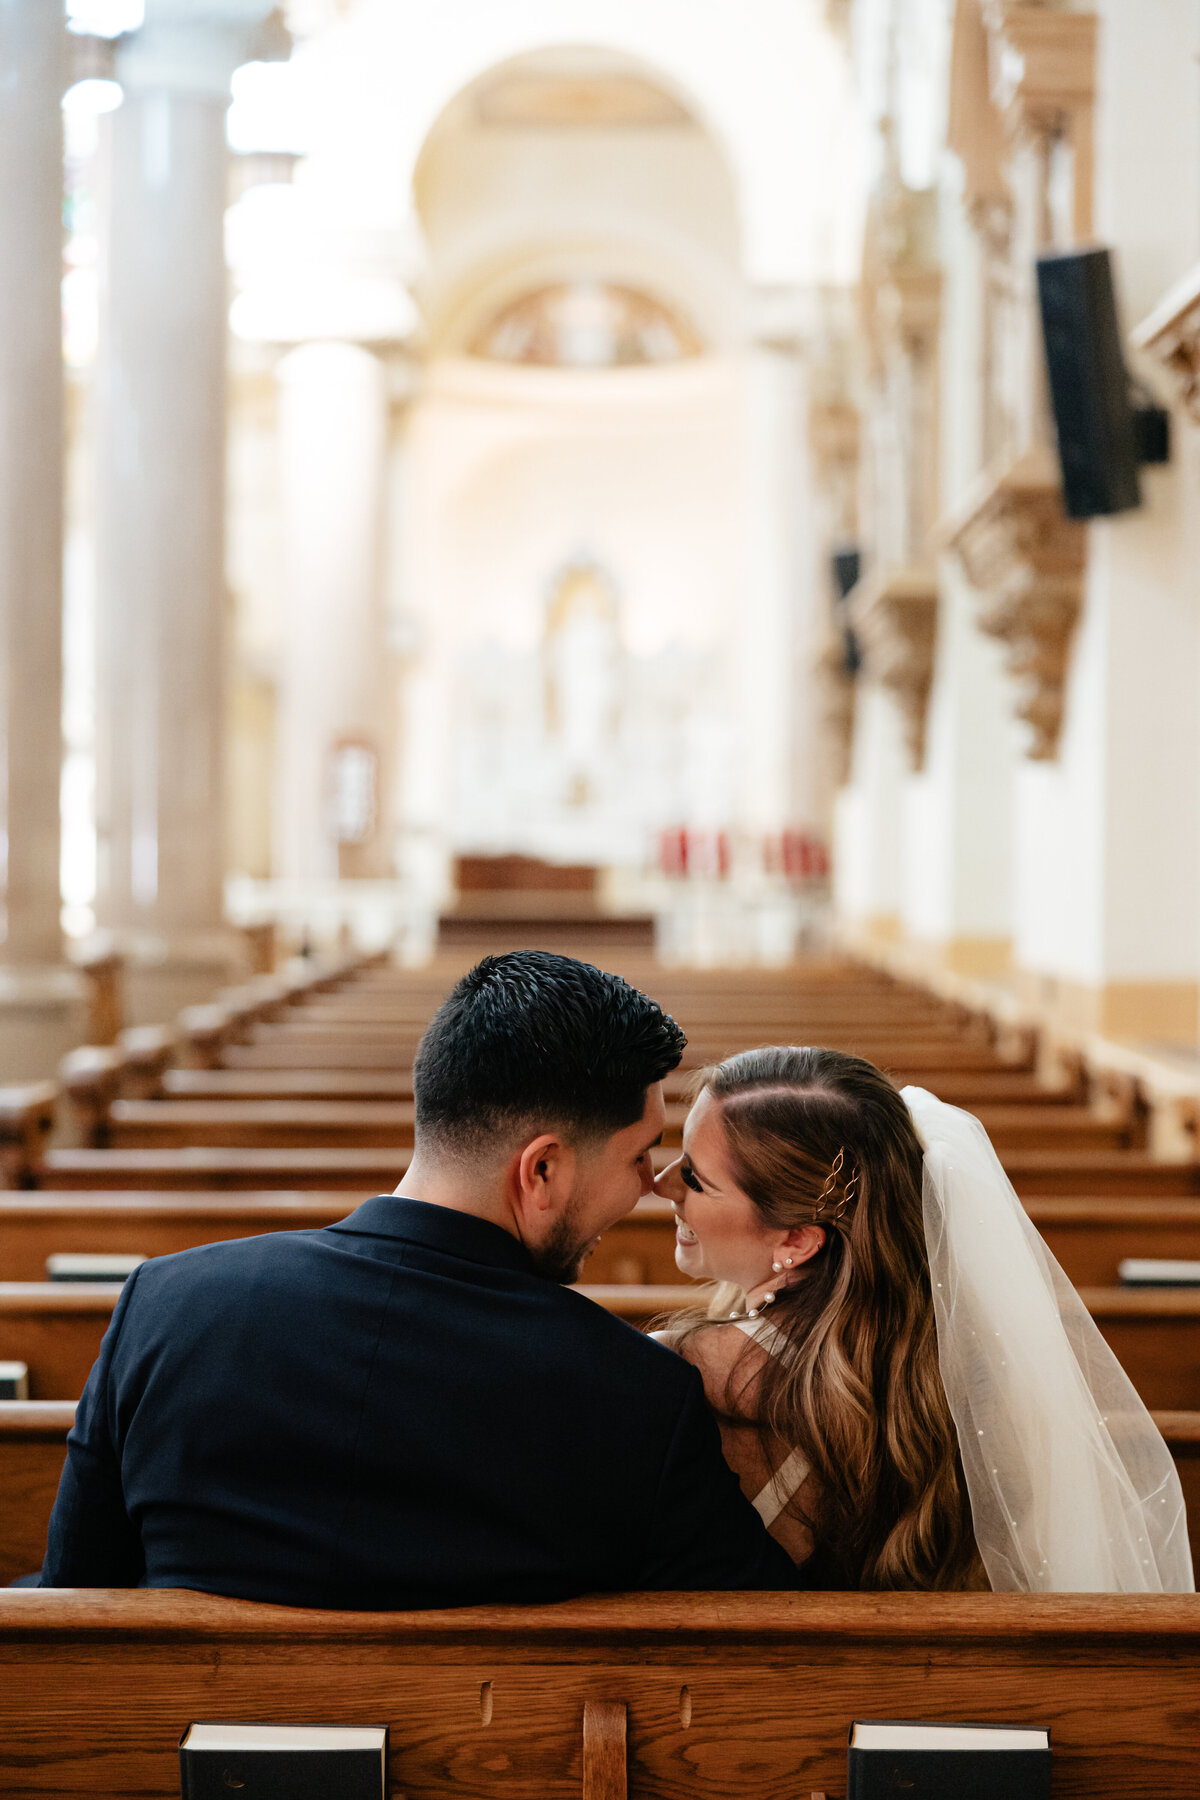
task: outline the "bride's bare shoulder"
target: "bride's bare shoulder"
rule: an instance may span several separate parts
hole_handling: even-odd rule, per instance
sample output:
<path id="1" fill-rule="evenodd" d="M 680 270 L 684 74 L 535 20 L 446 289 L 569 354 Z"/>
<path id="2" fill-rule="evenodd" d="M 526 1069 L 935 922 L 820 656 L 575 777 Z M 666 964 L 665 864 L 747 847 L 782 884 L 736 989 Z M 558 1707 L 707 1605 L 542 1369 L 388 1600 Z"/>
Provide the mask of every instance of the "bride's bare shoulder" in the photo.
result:
<path id="1" fill-rule="evenodd" d="M 718 1412 L 734 1418 L 750 1418 L 755 1410 L 759 1376 L 769 1353 L 732 1323 L 714 1322 L 687 1333 L 673 1347 L 701 1373 L 709 1404 Z"/>

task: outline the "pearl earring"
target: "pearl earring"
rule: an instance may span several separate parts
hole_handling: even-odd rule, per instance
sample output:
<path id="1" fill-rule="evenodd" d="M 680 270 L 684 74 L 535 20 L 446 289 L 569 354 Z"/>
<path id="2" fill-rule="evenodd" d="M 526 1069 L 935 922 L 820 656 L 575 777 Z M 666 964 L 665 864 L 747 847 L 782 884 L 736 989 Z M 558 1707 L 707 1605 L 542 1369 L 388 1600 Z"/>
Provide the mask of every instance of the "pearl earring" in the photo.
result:
<path id="1" fill-rule="evenodd" d="M 777 1273 L 782 1272 L 783 1267 L 783 1263 L 777 1260 L 773 1260 L 771 1267 L 773 1272 Z"/>
<path id="2" fill-rule="evenodd" d="M 789 1268 L 793 1266 L 793 1258 L 787 1257 L 785 1260 L 785 1266 Z"/>

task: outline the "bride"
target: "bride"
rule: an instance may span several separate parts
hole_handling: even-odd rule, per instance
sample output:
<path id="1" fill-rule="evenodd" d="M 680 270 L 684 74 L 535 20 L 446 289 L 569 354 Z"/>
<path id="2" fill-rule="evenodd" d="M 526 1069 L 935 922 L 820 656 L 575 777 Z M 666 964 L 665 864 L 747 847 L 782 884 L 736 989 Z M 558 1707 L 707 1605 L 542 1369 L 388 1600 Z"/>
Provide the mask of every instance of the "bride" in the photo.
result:
<path id="1" fill-rule="evenodd" d="M 721 1424 L 726 1455 L 771 1530 L 816 1587 L 1141 1592 L 1194 1590 L 1182 1493 L 1167 1446 L 1082 1304 L 1026 1216 L 979 1121 L 916 1087 L 900 1091 L 870 1062 L 817 1047 L 745 1051 L 710 1070 L 685 1126 L 683 1154 L 654 1183 L 677 1213 L 676 1262 L 684 1274 L 720 1283 L 706 1316 L 681 1318 L 659 1336 L 699 1369 Z"/>

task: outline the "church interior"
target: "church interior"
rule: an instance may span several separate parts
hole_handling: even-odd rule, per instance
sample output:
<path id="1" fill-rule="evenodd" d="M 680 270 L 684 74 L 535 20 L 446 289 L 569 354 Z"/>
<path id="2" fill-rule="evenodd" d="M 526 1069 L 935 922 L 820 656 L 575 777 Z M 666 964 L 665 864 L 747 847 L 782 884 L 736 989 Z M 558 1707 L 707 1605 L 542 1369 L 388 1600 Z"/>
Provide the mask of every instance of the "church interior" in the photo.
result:
<path id="1" fill-rule="evenodd" d="M 663 1159 L 676 1157 L 696 1070 L 757 1044 L 823 1043 L 864 1056 L 982 1120 L 1023 1205 L 1163 1432 L 1200 1536 L 1200 399 L 1200 12 L 1192 0 L 196 0 L 0 0 L 0 1584 L 38 1567 L 74 1410 L 129 1272 L 144 1258 L 268 1231 L 321 1228 L 399 1181 L 414 1145 L 413 1055 L 447 988 L 485 953 L 547 947 L 619 972 L 680 1020 L 689 1050 L 667 1083 Z M 168 1593 L 0 1593 L 0 1787 L 16 1796 L 174 1794 L 178 1733 L 195 1717 L 391 1722 L 390 1791 L 417 1800 L 712 1800 L 845 1792 L 845 1728 L 857 1714 L 1053 1724 L 1057 1793 L 1193 1792 L 1200 1618 L 1189 1595 L 628 1595 L 502 1614 L 320 1615 Z M 688 1302 L 668 1201 L 649 1197 L 599 1243 L 582 1291 L 639 1327 Z"/>

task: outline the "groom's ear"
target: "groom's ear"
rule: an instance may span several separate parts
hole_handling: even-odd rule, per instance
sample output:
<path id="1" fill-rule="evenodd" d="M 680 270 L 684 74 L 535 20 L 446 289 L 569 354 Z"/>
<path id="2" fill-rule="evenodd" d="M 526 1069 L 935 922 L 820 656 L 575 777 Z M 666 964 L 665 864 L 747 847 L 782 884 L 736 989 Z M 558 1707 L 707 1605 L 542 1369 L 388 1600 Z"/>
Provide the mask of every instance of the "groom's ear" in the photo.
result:
<path id="1" fill-rule="evenodd" d="M 571 1194 L 575 1176 L 575 1154 L 559 1135 L 545 1132 L 529 1142 L 518 1154 L 513 1171 L 515 1197 L 522 1210 L 534 1212 L 553 1212 L 559 1210 Z"/>

